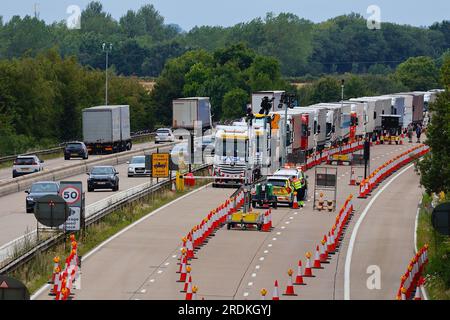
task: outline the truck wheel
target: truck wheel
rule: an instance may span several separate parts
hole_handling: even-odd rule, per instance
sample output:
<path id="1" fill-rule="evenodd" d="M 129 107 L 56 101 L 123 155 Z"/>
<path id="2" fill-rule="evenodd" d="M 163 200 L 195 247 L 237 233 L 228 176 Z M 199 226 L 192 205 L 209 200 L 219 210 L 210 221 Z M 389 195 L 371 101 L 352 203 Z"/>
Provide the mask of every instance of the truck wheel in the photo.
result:
<path id="1" fill-rule="evenodd" d="M 277 202 L 275 202 L 277 201 L 273 202 L 272 207 L 275 209 L 277 209 Z"/>
<path id="2" fill-rule="evenodd" d="M 89 187 L 88 188 L 88 192 L 92 192 L 95 190 L 93 188 Z"/>
<path id="3" fill-rule="evenodd" d="M 230 230 L 231 229 L 231 225 L 229 222 L 227 225 L 227 230 Z"/>
<path id="4" fill-rule="evenodd" d="M 262 229 L 262 224 L 258 224 L 257 227 L 258 231 L 261 231 Z"/>
<path id="5" fill-rule="evenodd" d="M 65 161 L 66 160 L 70 160 L 70 156 L 64 156 Z"/>
<path id="6" fill-rule="evenodd" d="M 290 208 L 293 208 L 293 202 L 290 202 L 289 205 Z"/>
<path id="7" fill-rule="evenodd" d="M 253 208 L 257 208 L 257 202 L 256 201 L 252 201 L 252 206 Z"/>

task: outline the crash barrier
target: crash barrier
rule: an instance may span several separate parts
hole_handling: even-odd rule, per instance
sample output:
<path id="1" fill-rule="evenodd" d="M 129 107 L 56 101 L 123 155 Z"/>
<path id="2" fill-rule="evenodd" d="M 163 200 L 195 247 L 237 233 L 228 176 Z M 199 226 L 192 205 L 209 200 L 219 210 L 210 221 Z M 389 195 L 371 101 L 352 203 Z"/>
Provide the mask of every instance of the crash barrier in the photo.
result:
<path id="1" fill-rule="evenodd" d="M 377 185 L 399 169 L 407 164 L 429 152 L 430 148 L 427 146 L 422 144 L 417 146 L 416 146 L 388 161 L 373 171 L 367 178 L 362 180 L 360 184 L 360 190 L 358 198 L 366 198 L 370 195 L 371 191 L 377 187 Z"/>
<path id="2" fill-rule="evenodd" d="M 421 287 L 426 282 L 422 276 L 425 267 L 428 262 L 428 244 L 425 244 L 417 253 L 411 260 L 404 275 L 402 275 L 400 285 L 397 293 L 396 300 L 422 300 L 421 293 Z"/>
<path id="3" fill-rule="evenodd" d="M 178 271 L 180 275 L 178 282 L 184 283 L 184 287 L 182 291 L 186 293 L 186 300 L 191 300 L 195 299 L 198 288 L 192 285 L 192 276 L 190 275 L 191 269 L 189 263 L 192 259 L 196 259 L 195 254 L 201 247 L 205 245 L 210 237 L 227 222 L 227 216 L 235 212 L 244 205 L 244 192 L 240 191 L 234 196 L 227 200 L 209 213 L 202 221 L 191 229 L 186 236 L 182 238 L 181 254 L 179 258 L 180 262 L 179 263 L 180 267 Z"/>
<path id="4" fill-rule="evenodd" d="M 52 277 L 49 282 L 51 285 L 49 295 L 55 297 L 54 300 L 72 300 L 74 295 L 74 290 L 81 290 L 81 279 L 80 258 L 77 253 L 77 248 L 78 244 L 73 233 L 70 237 L 71 243 L 71 249 L 70 254 L 65 261 L 64 269 L 61 268 L 60 259 L 58 256 L 53 259 L 54 267 Z"/>
<path id="5" fill-rule="evenodd" d="M 310 252 L 306 252 L 305 256 L 306 260 L 304 266 L 302 260 L 298 260 L 297 271 L 295 275 L 293 270 L 289 268 L 287 275 L 288 275 L 286 288 L 284 291 L 283 296 L 296 296 L 294 286 L 307 285 L 305 278 L 314 277 L 313 269 L 323 269 L 325 264 L 329 263 L 332 257 L 337 251 L 339 248 L 343 239 L 346 227 L 352 216 L 354 210 L 353 203 L 353 195 L 350 195 L 346 200 L 335 220 L 335 223 L 327 234 L 326 233 L 315 249 L 314 255 Z M 279 300 L 278 280 L 275 280 L 273 292 L 272 300 Z M 266 288 L 261 290 L 262 299 L 264 299 L 267 292 Z"/>
<path id="6" fill-rule="evenodd" d="M 323 163 L 328 161 L 333 155 L 340 154 L 346 154 L 353 153 L 364 148 L 364 140 L 359 140 L 351 143 L 346 144 L 339 147 L 327 148 L 324 149 L 320 152 L 316 152 L 312 154 L 306 158 L 306 164 L 302 166 L 302 170 L 305 171 Z"/>

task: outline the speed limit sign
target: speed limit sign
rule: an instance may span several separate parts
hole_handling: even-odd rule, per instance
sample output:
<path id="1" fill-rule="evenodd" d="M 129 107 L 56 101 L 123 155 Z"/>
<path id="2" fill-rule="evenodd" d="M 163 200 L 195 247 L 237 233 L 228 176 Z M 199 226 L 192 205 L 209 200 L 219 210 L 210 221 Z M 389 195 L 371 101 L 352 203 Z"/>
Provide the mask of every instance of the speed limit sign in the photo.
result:
<path id="1" fill-rule="evenodd" d="M 80 230 L 81 222 L 83 218 L 84 209 L 83 190 L 81 181 L 62 181 L 60 184 L 60 196 L 65 200 L 68 205 L 70 209 L 70 214 L 66 222 L 65 227 L 65 231 L 76 231 Z"/>
<path id="2" fill-rule="evenodd" d="M 70 205 L 77 203 L 80 200 L 81 196 L 81 191 L 77 188 L 73 186 L 68 186 L 61 190 L 61 195 L 64 200 Z"/>

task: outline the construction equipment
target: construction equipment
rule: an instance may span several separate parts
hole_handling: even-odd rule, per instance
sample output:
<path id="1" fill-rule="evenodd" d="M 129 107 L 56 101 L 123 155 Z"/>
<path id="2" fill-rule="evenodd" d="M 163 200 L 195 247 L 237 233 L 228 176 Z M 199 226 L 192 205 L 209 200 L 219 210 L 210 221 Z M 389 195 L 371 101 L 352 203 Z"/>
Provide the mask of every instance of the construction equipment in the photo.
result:
<path id="1" fill-rule="evenodd" d="M 273 208 L 277 208 L 277 198 L 273 193 L 273 185 L 269 183 L 259 183 L 257 184 L 256 185 L 256 192 L 252 194 L 252 204 L 253 208 L 256 208 L 258 204 L 261 207 L 266 207 L 272 206 Z"/>
<path id="2" fill-rule="evenodd" d="M 261 231 L 263 225 L 264 219 L 264 213 L 254 211 L 245 213 L 241 211 L 232 214 L 228 216 L 227 221 L 227 229 L 229 230 L 236 227 L 240 227 L 241 229 L 246 230 L 250 228 L 255 228 L 259 231 Z"/>
<path id="3" fill-rule="evenodd" d="M 321 211 L 321 210 L 336 211 L 337 180 L 337 168 L 321 167 L 316 167 L 315 172 L 315 181 L 313 209 Z M 326 201 L 324 198 L 324 191 L 328 194 Z M 316 195 L 319 195 L 319 198 L 317 199 Z"/>

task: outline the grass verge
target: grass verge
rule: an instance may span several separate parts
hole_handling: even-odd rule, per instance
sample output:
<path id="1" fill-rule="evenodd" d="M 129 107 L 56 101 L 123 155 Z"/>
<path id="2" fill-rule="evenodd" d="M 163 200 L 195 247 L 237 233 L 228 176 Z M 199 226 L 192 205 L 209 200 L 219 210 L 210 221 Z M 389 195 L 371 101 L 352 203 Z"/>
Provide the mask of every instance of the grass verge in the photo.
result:
<path id="1" fill-rule="evenodd" d="M 82 256 L 116 233 L 153 211 L 183 195 L 188 193 L 208 183 L 208 181 L 199 180 L 194 187 L 181 192 L 173 192 L 167 189 L 162 189 L 140 200 L 126 206 L 119 210 L 113 212 L 105 217 L 100 221 L 88 227 L 79 242 L 78 249 L 78 254 Z M 16 270 L 9 275 L 25 284 L 31 295 L 40 288 L 47 283 L 51 276 L 53 265 L 53 257 L 58 256 L 63 260 L 68 256 L 70 247 L 68 236 L 66 238 L 66 244 L 60 244 L 44 252 L 38 254 L 33 259 Z M 76 234 L 78 240 L 80 235 Z"/>
<path id="2" fill-rule="evenodd" d="M 429 195 L 424 193 L 422 200 L 422 204 L 420 209 L 417 233 L 417 240 L 419 248 L 428 242 L 429 246 L 429 263 L 426 268 L 425 273 L 426 283 L 426 287 L 430 300 L 450 300 L 450 237 L 438 234 L 433 228 L 431 220 L 431 213 L 433 209 L 431 203 L 433 198 Z M 450 200 L 448 195 L 446 201 Z"/>

